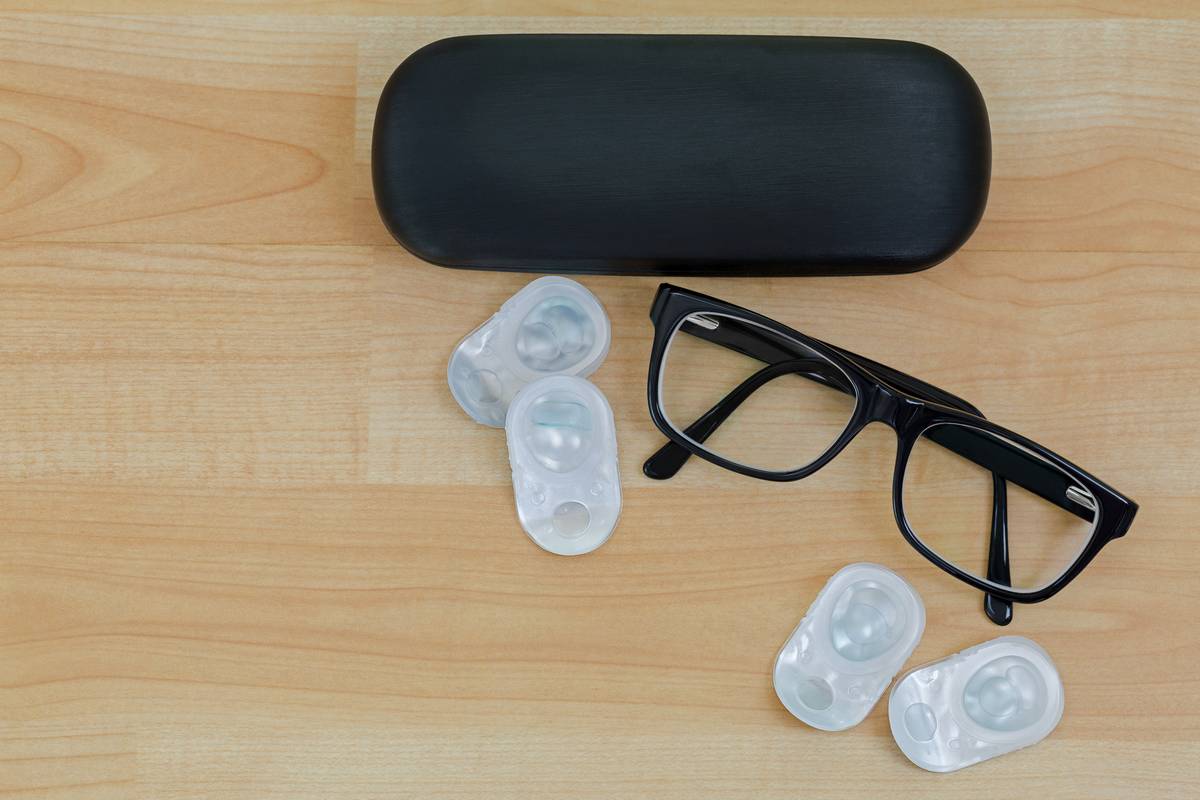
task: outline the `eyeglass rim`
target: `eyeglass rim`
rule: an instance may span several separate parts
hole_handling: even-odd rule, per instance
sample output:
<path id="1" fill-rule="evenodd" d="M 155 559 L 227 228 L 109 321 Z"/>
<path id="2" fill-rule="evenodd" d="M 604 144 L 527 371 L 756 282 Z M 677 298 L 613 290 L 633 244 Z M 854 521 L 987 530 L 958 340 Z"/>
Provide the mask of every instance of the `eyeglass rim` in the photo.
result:
<path id="1" fill-rule="evenodd" d="M 854 404 L 840 433 L 828 447 L 815 458 L 800 466 L 787 470 L 769 470 L 758 468 L 727 458 L 711 448 L 689 436 L 684 428 L 678 427 L 671 421 L 669 413 L 662 403 L 663 391 L 662 383 L 666 372 L 664 368 L 668 362 L 671 344 L 682 327 L 694 314 L 689 314 L 679 318 L 668 336 L 662 354 L 662 363 L 658 372 L 657 394 L 660 412 L 667 423 L 678 435 L 698 449 L 697 454 L 703 451 L 716 457 L 715 463 L 732 469 L 733 465 L 745 466 L 757 471 L 791 476 L 802 472 L 810 474 L 829 461 L 826 454 L 838 445 L 846 431 L 854 424 L 863 397 L 858 382 L 853 381 L 842 365 L 814 348 L 808 348 L 819 355 L 843 375 L 854 390 Z M 794 338 L 759 323 L 730 313 L 711 312 L 711 316 L 722 316 L 749 323 L 787 338 Z M 800 346 L 809 347 L 805 342 L 794 339 Z M 790 477 L 783 480 L 799 479 Z M 845 446 L 849 439 L 840 446 Z"/>
<path id="2" fill-rule="evenodd" d="M 806 335 L 764 315 L 700 293 L 665 283 L 659 286 L 650 314 L 655 330 L 647 383 L 649 413 L 655 425 L 666 437 L 694 455 L 736 473 L 771 481 L 790 482 L 809 476 L 833 460 L 870 420 L 868 396 L 884 387 L 898 391 L 922 407 L 921 424 L 914 436 L 911 425 L 896 429 L 898 443 L 896 467 L 893 473 L 893 512 L 902 536 L 924 557 L 949 574 L 984 592 L 1013 602 L 1034 603 L 1047 600 L 1068 585 L 1108 542 L 1126 534 L 1138 509 L 1137 504 L 1102 481 L 1042 445 L 981 417 L 937 402 L 911 396 L 857 362 L 870 361 Z M 981 579 L 942 558 L 919 539 L 903 515 L 900 497 L 905 463 L 917 435 L 937 420 L 962 423 L 1024 446 L 1085 487 L 1098 502 L 1097 522 L 1087 543 L 1074 563 L 1048 586 L 1033 590 L 1017 590 Z M 667 418 L 661 406 L 660 379 L 666 346 L 683 318 L 706 311 L 741 318 L 811 348 L 830 360 L 849 376 L 856 389 L 856 408 L 849 425 L 838 439 L 821 457 L 802 468 L 785 472 L 764 470 L 733 462 L 697 444 L 677 431 Z"/>
<path id="3" fill-rule="evenodd" d="M 928 423 L 914 437 L 902 464 L 898 463 L 895 474 L 898 481 L 896 500 L 899 508 L 898 512 L 903 518 L 905 527 L 911 532 L 914 539 L 925 545 L 925 540 L 911 523 L 904 505 L 904 488 L 908 462 L 916 446 L 930 429 L 940 426 L 953 425 L 969 427 L 1022 448 L 1030 455 L 1043 461 L 1049 466 L 1058 470 L 1074 484 L 1078 485 L 1091 495 L 1091 491 L 1067 472 L 1035 451 L 1025 447 L 1008 437 L 1000 436 L 992 430 L 965 422 L 940 420 Z M 1093 541 L 1104 517 L 1103 509 L 1097 498 L 1091 496 L 1096 507 L 1087 534 L 1077 551 L 1067 563 L 1067 570 L 1075 564 Z M 986 585 L 986 592 L 996 593 L 1006 590 L 1035 594 L 1053 584 L 1057 577 L 1038 585 L 1019 588 L 1007 587 L 978 574 L 964 569 L 965 573 L 974 577 Z M 941 555 L 930 545 L 926 545 L 929 551 L 939 560 L 956 567 L 955 562 Z M 983 465 L 974 464 L 981 469 L 987 469 Z"/>

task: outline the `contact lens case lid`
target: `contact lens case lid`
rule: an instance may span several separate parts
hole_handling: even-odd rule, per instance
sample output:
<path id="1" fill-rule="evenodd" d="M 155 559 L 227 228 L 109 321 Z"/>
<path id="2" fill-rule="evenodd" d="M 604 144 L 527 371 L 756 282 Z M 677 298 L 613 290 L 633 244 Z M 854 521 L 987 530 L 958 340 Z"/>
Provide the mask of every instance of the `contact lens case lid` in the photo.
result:
<path id="1" fill-rule="evenodd" d="M 452 394 L 461 407 L 479 423 L 502 428 L 509 403 L 519 390 L 527 384 L 542 377 L 557 374 L 587 376 L 597 369 L 607 354 L 611 342 L 610 322 L 598 298 L 578 282 L 559 276 L 546 276 L 531 282 L 506 301 L 496 313 L 462 340 L 452 353 L 448 366 L 448 383 Z"/>
<path id="2" fill-rule="evenodd" d="M 509 406 L 505 426 L 517 512 L 522 528 L 539 547 L 558 555 L 579 555 L 596 549 L 609 538 L 618 520 L 621 508 L 615 427 L 612 410 L 602 391 L 586 379 L 573 376 L 553 376 L 539 379 L 522 389 Z"/>
<path id="3" fill-rule="evenodd" d="M 1056 667 L 1046 651 L 1028 638 L 1005 635 L 909 671 L 894 687 L 889 699 L 889 719 L 893 736 L 903 753 L 918 766 L 934 772 L 949 772 L 1038 743 L 1053 731 L 1061 719 L 1064 708 L 1064 689 Z"/>
<path id="4" fill-rule="evenodd" d="M 822 730 L 841 731 L 862 722 L 921 639 L 925 622 L 925 608 L 916 590 L 895 572 L 876 564 L 858 563 L 844 567 L 829 579 L 778 654 L 773 672 L 776 694 L 788 711 L 805 723 Z"/>

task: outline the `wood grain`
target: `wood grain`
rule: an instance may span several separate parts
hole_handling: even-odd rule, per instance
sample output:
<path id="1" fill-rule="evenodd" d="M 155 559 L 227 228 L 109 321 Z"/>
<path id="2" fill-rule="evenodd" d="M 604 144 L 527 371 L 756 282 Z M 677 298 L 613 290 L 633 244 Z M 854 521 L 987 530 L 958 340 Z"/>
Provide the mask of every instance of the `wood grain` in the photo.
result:
<path id="1" fill-rule="evenodd" d="M 245 20 L 88 17 L 84 18 L 20 15 L 3 20 L 3 145 L 0 149 L 0 239 L 124 242 L 305 243 L 351 241 L 354 220 L 344 199 L 352 172 L 348 161 L 355 78 L 355 45 L 346 34 L 323 32 L 315 25 Z"/>
<path id="2" fill-rule="evenodd" d="M 0 0 L 0 10 L 27 12 L 204 15 L 253 15 L 270 14 L 338 16 L 475 17 L 548 17 L 685 16 L 703 18 L 742 17 L 823 16 L 852 17 L 981 18 L 985 19 L 1196 18 L 1200 11 L 1190 0 L 1143 0 L 1135 5 L 1128 0 L 929 0 L 860 0 L 851 4 L 836 0 L 743 0 L 737 3 L 715 3 L 710 0 L 660 0 L 651 4 L 632 0 L 420 0 L 191 0 Z"/>
<path id="3" fill-rule="evenodd" d="M 1189 4 L 914 4 L 904 17 L 883 1 L 856 6 L 857 18 L 737 16 L 707 2 L 665 4 L 659 17 L 624 2 L 427 6 L 341 2 L 257 6 L 114 0 L 98 8 L 143 16 L 90 15 L 62 0 L 49 16 L 1 1 L 0 102 L 0 795 L 25 798 L 705 798 L 992 796 L 1189 798 L 1200 794 L 1200 634 L 1195 623 L 1200 417 L 1193 395 L 1200 378 L 1200 71 L 1191 44 L 1198 30 Z M 798 484 L 765 484 L 694 462 L 665 484 L 642 478 L 640 461 L 659 444 L 643 400 L 654 279 L 584 277 L 613 318 L 614 347 L 595 378 L 615 409 L 626 500 L 620 527 L 601 551 L 575 560 L 553 557 L 532 546 L 515 521 L 502 433 L 469 423 L 444 387 L 449 349 L 531 276 L 446 270 L 422 264 L 388 241 L 370 203 L 368 135 L 378 88 L 406 53 L 442 35 L 517 30 L 809 33 L 913 37 L 945 48 L 973 71 L 989 102 L 996 148 L 993 194 L 983 225 L 962 253 L 931 271 L 895 278 L 680 280 L 930 380 L 975 402 L 991 417 L 1064 453 L 1141 502 L 1138 522 L 1059 597 L 1018 611 L 1010 632 L 1033 637 L 1053 654 L 1066 682 L 1067 712 L 1058 730 L 1038 747 L 946 777 L 913 768 L 892 743 L 883 706 L 851 733 L 828 735 L 799 725 L 773 698 L 772 657 L 829 574 L 850 561 L 873 560 L 900 570 L 924 596 L 929 621 L 913 665 L 999 634 L 981 615 L 979 595 L 928 565 L 897 534 L 889 506 L 894 436 L 876 425 L 825 470 Z M 795 8 L 819 16 L 839 9 L 812 2 Z"/>

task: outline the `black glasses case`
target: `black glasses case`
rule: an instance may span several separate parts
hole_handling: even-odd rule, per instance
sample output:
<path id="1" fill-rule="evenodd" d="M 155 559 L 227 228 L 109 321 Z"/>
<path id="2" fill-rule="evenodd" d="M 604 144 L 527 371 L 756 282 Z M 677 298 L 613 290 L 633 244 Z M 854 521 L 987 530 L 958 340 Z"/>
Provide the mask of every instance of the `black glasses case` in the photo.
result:
<path id="1" fill-rule="evenodd" d="M 423 259 L 446 266 L 506 270 L 632 274 L 783 275 L 899 273 L 927 268 L 952 254 L 970 236 L 985 208 L 990 170 L 990 133 L 985 105 L 974 81 L 956 61 L 932 47 L 899 40 L 749 36 L 494 35 L 443 39 L 416 51 L 395 70 L 382 93 L 375 121 L 372 166 L 376 202 L 385 225 L 402 245 Z"/>

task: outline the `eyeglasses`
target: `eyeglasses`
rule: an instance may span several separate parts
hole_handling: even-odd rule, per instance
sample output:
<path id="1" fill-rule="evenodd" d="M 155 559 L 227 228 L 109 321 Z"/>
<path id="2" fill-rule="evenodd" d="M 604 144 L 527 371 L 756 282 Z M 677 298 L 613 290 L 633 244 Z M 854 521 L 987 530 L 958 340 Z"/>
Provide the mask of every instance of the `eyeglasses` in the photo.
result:
<path id="1" fill-rule="evenodd" d="M 768 318 L 710 297 L 663 283 L 650 310 L 655 332 L 648 379 L 650 417 L 670 441 L 644 463 L 644 474 L 655 479 L 670 479 L 693 454 L 734 472 L 766 480 L 792 481 L 807 477 L 826 465 L 870 422 L 883 422 L 895 430 L 899 442 L 893 481 L 893 511 L 901 533 L 916 550 L 946 572 L 986 593 L 986 615 L 1001 626 L 1012 620 L 1012 602 L 1033 603 L 1052 597 L 1074 579 L 1108 541 L 1125 535 L 1139 507 L 1134 502 L 1047 448 L 990 422 L 970 403 L 909 375 L 805 335 Z"/>

